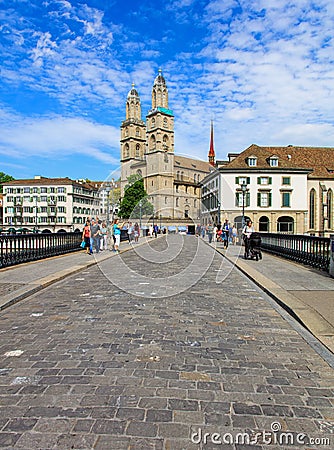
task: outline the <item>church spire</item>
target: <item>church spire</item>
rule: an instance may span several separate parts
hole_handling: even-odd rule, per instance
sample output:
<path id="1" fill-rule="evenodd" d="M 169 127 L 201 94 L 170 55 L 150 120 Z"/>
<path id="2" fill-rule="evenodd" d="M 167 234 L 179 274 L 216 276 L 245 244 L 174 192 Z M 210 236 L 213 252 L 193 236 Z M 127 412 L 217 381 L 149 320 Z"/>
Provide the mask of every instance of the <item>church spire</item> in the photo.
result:
<path id="1" fill-rule="evenodd" d="M 211 119 L 211 129 L 210 144 L 210 148 L 208 156 L 209 161 L 210 165 L 215 166 L 215 159 L 214 142 L 214 137 L 213 126 L 213 122 Z"/>

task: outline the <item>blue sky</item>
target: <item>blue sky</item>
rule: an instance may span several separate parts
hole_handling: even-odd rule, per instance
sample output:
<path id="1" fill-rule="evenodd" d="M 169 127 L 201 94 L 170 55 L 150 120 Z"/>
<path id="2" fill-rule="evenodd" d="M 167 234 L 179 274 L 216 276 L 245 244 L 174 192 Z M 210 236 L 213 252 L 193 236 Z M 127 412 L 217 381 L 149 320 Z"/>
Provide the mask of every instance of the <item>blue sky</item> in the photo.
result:
<path id="1" fill-rule="evenodd" d="M 161 66 L 169 91 L 169 105 L 175 116 L 175 153 L 206 159 L 209 148 L 210 120 L 214 120 L 216 156 L 223 160 L 229 152 L 240 152 L 251 144 L 268 145 L 334 146 L 334 53 L 333 44 L 334 2 L 330 0 L 156 0 L 0 0 L 0 46 L 1 50 L 0 115 L 0 170 L 17 178 L 29 178 L 35 175 L 103 180 L 119 169 L 119 142 L 121 121 L 125 119 L 125 99 L 134 82 L 141 98 L 143 120 L 151 106 L 151 91 L 154 79 Z"/>

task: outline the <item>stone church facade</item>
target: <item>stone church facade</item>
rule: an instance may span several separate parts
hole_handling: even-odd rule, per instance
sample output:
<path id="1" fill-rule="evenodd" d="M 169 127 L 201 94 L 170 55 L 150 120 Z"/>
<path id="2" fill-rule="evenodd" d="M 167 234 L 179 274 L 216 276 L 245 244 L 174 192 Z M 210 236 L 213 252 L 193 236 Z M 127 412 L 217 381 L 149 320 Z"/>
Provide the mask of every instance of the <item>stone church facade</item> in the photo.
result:
<path id="1" fill-rule="evenodd" d="M 141 103 L 139 95 L 134 85 L 128 94 L 126 104 L 126 117 L 121 126 L 121 195 L 123 195 L 129 176 L 135 174 L 141 175 L 144 181 L 144 185 L 150 201 L 154 207 L 154 217 L 157 223 L 163 220 L 164 224 L 175 225 L 196 223 L 200 221 L 201 207 L 201 193 L 200 182 L 213 168 L 212 163 L 176 155 L 174 151 L 174 118 L 173 111 L 169 108 L 168 91 L 165 79 L 159 69 L 159 75 L 155 78 L 152 90 L 152 108 L 148 113 L 144 122 L 141 117 Z"/>

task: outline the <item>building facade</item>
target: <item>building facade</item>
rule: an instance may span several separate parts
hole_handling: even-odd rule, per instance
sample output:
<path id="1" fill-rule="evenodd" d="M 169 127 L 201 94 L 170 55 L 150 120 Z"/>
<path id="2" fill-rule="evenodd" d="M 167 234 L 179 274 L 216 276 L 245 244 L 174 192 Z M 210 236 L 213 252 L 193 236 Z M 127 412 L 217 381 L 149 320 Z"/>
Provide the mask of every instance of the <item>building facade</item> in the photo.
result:
<path id="1" fill-rule="evenodd" d="M 84 181 L 77 180 L 75 181 L 68 178 L 48 178 L 37 176 L 33 179 L 15 180 L 3 184 L 3 225 L 7 228 L 12 227 L 18 229 L 37 230 L 43 232 L 74 231 L 79 230 L 81 231 L 87 217 L 99 215 L 101 210 L 100 199 L 98 195 L 98 188 Z"/>
<path id="2" fill-rule="evenodd" d="M 271 232 L 285 232 L 301 234 L 327 235 L 333 231 L 334 148 L 310 148 L 290 146 L 286 147 L 263 147 L 252 145 L 240 154 L 229 154 L 229 161 L 217 163 L 216 170 L 206 177 L 202 183 L 202 215 L 204 223 L 212 220 L 218 223 L 226 218 L 241 228 L 243 214 L 253 220 L 257 230 Z"/>
<path id="3" fill-rule="evenodd" d="M 200 220 L 200 204 L 201 192 L 198 184 L 210 171 L 210 163 L 174 154 L 174 118 L 173 111 L 169 108 L 168 91 L 165 79 L 159 69 L 159 75 L 155 78 L 152 90 L 152 107 L 146 117 L 146 122 L 141 119 L 141 101 L 138 93 L 133 85 L 127 97 L 126 106 L 126 117 L 121 126 L 121 196 L 130 176 L 138 173 L 143 179 L 145 189 L 154 208 L 154 217 L 158 220 L 163 220 L 165 224 L 176 224 L 189 223 Z"/>

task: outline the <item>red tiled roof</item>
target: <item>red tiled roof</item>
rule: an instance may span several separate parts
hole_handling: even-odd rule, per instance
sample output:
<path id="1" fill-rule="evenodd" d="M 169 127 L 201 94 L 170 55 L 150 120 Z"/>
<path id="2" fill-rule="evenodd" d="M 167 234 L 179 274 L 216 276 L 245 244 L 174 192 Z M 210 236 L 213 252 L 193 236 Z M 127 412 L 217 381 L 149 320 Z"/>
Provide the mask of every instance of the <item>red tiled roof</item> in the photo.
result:
<path id="1" fill-rule="evenodd" d="M 334 148 L 326 147 L 298 147 L 294 146 L 280 147 L 264 147 L 253 144 L 245 150 L 224 167 L 227 169 L 247 169 L 251 170 L 268 169 L 276 170 L 281 168 L 292 169 L 300 169 L 311 170 L 308 176 L 310 178 L 334 178 Z M 278 167 L 271 167 L 269 163 L 269 158 L 273 156 L 278 156 Z M 248 158 L 254 156 L 257 158 L 257 162 L 256 167 L 249 167 L 248 162 Z"/>
<path id="2" fill-rule="evenodd" d="M 97 189 L 92 182 L 88 182 L 77 180 L 72 180 L 67 177 L 65 178 L 57 178 L 37 177 L 39 178 L 27 179 L 22 179 L 14 180 L 9 182 L 1 183 L 5 186 L 35 186 L 68 185 L 74 185 L 78 186 L 79 185 L 89 189 L 97 190 Z"/>

